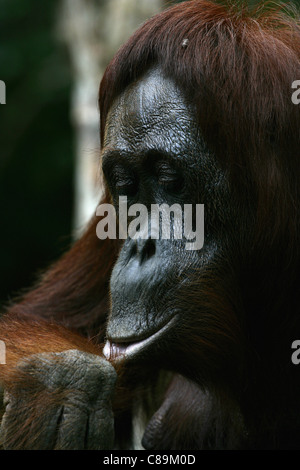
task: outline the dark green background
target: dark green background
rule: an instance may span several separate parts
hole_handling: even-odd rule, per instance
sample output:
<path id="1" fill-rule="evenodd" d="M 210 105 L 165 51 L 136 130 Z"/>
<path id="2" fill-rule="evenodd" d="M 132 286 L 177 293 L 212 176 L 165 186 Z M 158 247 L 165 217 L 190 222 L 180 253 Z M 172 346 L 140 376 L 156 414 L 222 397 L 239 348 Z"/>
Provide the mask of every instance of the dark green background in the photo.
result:
<path id="1" fill-rule="evenodd" d="M 0 79 L 6 82 L 6 105 L 0 105 L 0 303 L 5 302 L 21 288 L 29 286 L 36 276 L 37 271 L 44 268 L 57 257 L 69 245 L 71 229 L 73 194 L 73 139 L 69 115 L 71 77 L 68 54 L 63 44 L 58 41 L 54 33 L 58 2 L 53 0 L 44 1 L 30 0 L 0 0 Z"/>

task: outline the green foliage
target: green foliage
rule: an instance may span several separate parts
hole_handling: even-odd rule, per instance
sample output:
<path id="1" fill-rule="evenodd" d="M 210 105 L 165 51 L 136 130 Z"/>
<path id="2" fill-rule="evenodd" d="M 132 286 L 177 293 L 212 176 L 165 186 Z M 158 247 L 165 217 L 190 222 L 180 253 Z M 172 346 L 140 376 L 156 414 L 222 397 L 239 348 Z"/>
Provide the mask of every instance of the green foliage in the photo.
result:
<path id="1" fill-rule="evenodd" d="M 72 176 L 73 167 L 72 130 L 70 126 L 69 109 L 70 88 L 71 82 L 67 53 L 54 36 L 57 2 L 48 0 L 41 2 L 37 0 L 0 0 L 0 79 L 6 82 L 6 105 L 0 105 L 0 201 L 1 223 L 0 237 L 1 241 L 0 302 L 6 302 L 10 296 L 21 288 L 30 285 L 38 268 L 45 267 L 59 255 L 68 243 L 71 230 L 72 204 L 73 197 Z"/>

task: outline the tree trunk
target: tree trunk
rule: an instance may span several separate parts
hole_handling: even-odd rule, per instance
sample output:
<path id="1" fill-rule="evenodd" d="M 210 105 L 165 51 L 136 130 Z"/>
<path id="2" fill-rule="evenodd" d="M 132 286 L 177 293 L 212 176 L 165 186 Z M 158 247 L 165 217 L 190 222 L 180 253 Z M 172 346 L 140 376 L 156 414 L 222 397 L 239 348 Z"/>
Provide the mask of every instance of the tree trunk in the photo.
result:
<path id="1" fill-rule="evenodd" d="M 63 0 L 60 13 L 59 34 L 66 41 L 70 54 L 74 80 L 71 113 L 75 134 L 76 159 L 75 170 L 75 198 L 74 221 L 74 237 L 79 236 L 83 228 L 94 212 L 101 196 L 101 187 L 99 159 L 100 152 L 99 129 L 98 91 L 100 81 L 106 66 L 122 43 L 126 40 L 141 23 L 154 14 L 161 11 L 163 0 Z"/>

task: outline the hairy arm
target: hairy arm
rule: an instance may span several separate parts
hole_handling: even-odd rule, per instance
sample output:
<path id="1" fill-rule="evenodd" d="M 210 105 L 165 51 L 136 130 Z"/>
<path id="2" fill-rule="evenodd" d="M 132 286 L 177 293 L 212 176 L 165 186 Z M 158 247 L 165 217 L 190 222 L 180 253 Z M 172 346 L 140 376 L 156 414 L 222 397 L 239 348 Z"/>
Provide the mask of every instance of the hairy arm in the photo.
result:
<path id="1" fill-rule="evenodd" d="M 1 424 L 0 437 L 1 446 L 5 449 L 108 449 L 113 447 L 114 439 L 114 423 L 111 402 L 116 380 L 116 371 L 101 355 L 101 348 L 77 334 L 59 325 L 42 321 L 32 321 L 16 319 L 8 315 L 0 321 L 0 337 L 6 346 L 6 364 L 0 365 L 0 383 L 4 390 L 4 403 L 5 409 Z"/>

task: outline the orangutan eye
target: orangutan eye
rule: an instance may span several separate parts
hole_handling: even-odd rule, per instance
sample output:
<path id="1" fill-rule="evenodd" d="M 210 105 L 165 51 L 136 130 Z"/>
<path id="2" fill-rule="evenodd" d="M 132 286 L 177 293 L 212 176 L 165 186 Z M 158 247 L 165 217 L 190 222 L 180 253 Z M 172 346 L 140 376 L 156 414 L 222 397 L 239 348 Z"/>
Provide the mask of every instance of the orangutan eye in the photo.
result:
<path id="1" fill-rule="evenodd" d="M 125 196 L 132 196 L 136 193 L 138 188 L 137 179 L 133 174 L 123 167 L 115 166 L 112 172 L 111 179 L 113 188 L 113 192 L 118 196 L 124 195 Z"/>
<path id="2" fill-rule="evenodd" d="M 135 180 L 135 179 L 128 178 L 124 178 L 116 181 L 115 185 L 115 189 L 118 195 L 126 195 L 130 196 L 134 195 L 137 191 L 137 184 Z"/>
<path id="3" fill-rule="evenodd" d="M 167 192 L 179 192 L 182 190 L 184 181 L 182 175 L 177 171 L 172 168 L 170 168 L 170 166 L 166 164 L 163 164 L 158 166 L 158 181 L 159 185 L 163 187 L 163 189 Z"/>

